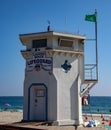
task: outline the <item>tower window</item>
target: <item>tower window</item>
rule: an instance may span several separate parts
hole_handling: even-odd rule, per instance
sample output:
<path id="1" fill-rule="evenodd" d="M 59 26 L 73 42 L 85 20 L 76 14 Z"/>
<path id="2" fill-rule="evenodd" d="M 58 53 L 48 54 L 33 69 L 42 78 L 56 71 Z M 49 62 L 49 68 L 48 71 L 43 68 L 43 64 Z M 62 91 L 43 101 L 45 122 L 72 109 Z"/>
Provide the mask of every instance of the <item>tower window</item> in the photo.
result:
<path id="1" fill-rule="evenodd" d="M 61 39 L 59 43 L 59 46 L 64 47 L 72 47 L 73 45 L 73 41 L 71 40 Z"/>
<path id="2" fill-rule="evenodd" d="M 47 39 L 40 39 L 38 40 L 33 40 L 32 43 L 32 48 L 38 48 L 47 47 Z"/>

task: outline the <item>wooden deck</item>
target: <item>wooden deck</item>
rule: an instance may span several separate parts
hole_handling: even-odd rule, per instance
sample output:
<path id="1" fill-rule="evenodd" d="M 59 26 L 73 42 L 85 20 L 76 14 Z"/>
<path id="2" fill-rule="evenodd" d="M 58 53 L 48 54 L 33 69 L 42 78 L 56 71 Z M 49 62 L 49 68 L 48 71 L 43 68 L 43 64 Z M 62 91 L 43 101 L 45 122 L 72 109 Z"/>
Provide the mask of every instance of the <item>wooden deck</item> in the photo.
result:
<path id="1" fill-rule="evenodd" d="M 47 125 L 47 123 L 45 122 L 16 122 L 18 123 L 4 124 L 0 124 L 0 130 L 47 130 L 45 129 L 37 128 L 37 126 L 42 125 Z"/>
<path id="2" fill-rule="evenodd" d="M 48 124 L 44 124 L 44 122 L 29 122 L 25 123 L 19 123 L 5 124 L 0 124 L 0 130 L 105 130 L 105 128 L 103 127 L 83 127 L 69 126 L 51 126 L 49 125 L 48 127 Z"/>

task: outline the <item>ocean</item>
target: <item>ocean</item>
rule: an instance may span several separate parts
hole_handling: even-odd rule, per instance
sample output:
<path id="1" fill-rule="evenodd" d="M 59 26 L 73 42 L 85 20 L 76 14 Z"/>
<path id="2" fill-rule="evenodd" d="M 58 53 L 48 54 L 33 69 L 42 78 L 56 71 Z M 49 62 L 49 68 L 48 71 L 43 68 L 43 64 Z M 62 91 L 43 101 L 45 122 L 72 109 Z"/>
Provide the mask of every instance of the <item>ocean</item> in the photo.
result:
<path id="1" fill-rule="evenodd" d="M 83 106 L 82 109 L 83 113 L 87 113 L 98 114 L 104 114 L 102 113 L 107 114 L 111 114 L 111 97 L 107 96 L 91 96 L 90 99 L 90 105 L 86 106 Z"/>
<path id="2" fill-rule="evenodd" d="M 111 114 L 111 97 L 103 96 L 91 96 L 90 99 L 90 105 L 86 106 L 84 106 L 82 107 L 82 111 L 85 115 L 85 113 L 100 114 L 102 113 L 107 114 Z M 0 111 L 4 111 L 5 109 L 5 111 L 9 110 L 16 111 L 22 111 L 23 109 L 23 96 L 0 96 Z"/>
<path id="3" fill-rule="evenodd" d="M 23 109 L 23 96 L 0 96 L 0 111 L 5 111 L 3 110 L 7 111 L 9 110 L 16 111 L 22 111 Z"/>

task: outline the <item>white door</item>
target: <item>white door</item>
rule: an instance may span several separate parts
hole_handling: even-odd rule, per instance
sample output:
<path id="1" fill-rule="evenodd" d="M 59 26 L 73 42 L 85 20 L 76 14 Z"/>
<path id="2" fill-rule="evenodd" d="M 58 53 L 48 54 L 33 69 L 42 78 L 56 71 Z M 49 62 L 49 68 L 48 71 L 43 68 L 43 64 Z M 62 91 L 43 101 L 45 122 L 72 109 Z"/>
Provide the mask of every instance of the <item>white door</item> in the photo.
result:
<path id="1" fill-rule="evenodd" d="M 34 120 L 46 120 L 46 89 L 43 87 L 37 87 L 35 90 L 34 106 Z"/>

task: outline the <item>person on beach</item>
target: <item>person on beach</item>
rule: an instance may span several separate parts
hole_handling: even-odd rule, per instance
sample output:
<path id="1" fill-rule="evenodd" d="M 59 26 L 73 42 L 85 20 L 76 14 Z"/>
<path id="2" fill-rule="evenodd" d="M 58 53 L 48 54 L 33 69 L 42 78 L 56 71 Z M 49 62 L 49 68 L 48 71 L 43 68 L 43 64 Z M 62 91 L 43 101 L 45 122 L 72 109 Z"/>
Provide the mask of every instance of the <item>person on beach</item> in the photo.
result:
<path id="1" fill-rule="evenodd" d="M 90 103 L 90 95 L 89 94 L 82 97 L 82 105 L 84 106 L 88 106 Z"/>
<path id="2" fill-rule="evenodd" d="M 83 105 L 87 106 L 88 104 L 87 96 L 83 96 L 82 99 L 82 105 Z"/>

